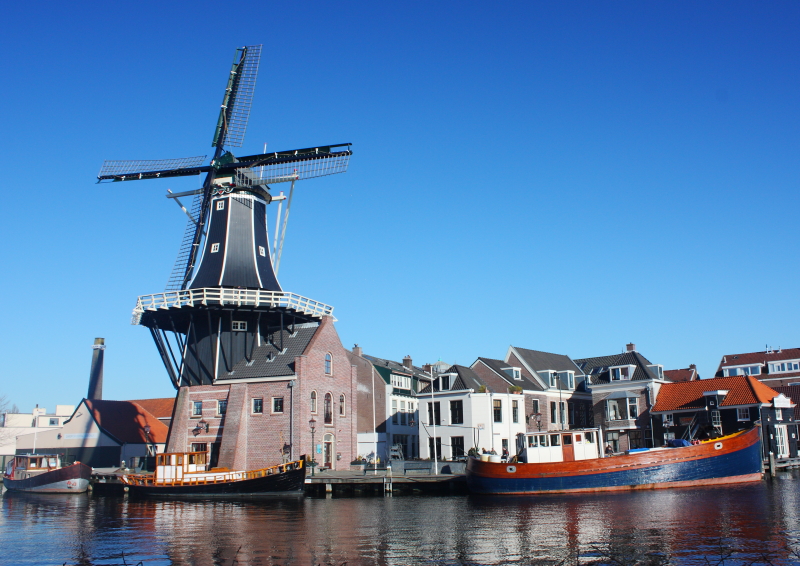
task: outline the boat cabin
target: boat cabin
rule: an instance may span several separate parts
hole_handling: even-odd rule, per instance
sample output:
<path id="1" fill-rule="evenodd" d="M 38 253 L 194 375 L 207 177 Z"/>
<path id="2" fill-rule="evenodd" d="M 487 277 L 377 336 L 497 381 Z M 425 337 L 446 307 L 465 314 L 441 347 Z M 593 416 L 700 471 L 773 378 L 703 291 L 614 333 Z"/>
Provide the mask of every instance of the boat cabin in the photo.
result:
<path id="1" fill-rule="evenodd" d="M 8 461 L 6 468 L 6 475 L 9 479 L 18 480 L 26 479 L 45 472 L 55 470 L 61 467 L 60 456 L 52 454 L 48 455 L 42 454 L 30 454 L 26 455 L 17 455 L 13 459 Z"/>
<path id="2" fill-rule="evenodd" d="M 169 482 L 184 480 L 185 475 L 208 471 L 209 456 L 208 452 L 189 452 L 187 453 L 165 453 L 156 455 L 156 466 L 154 478 L 156 481 Z"/>
<path id="3" fill-rule="evenodd" d="M 525 463 L 539 463 L 562 462 L 593 459 L 602 457 L 602 451 L 599 441 L 599 429 L 586 429 L 584 430 L 554 431 L 545 431 L 534 433 L 519 434 L 517 438 L 518 461 Z"/>

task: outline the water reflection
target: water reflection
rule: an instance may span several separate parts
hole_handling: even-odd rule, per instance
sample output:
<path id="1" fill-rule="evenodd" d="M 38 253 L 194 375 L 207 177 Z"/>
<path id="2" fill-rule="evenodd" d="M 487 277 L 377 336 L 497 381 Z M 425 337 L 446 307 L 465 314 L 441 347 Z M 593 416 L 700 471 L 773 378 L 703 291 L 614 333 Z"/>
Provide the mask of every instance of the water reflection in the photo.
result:
<path id="1" fill-rule="evenodd" d="M 751 562 L 769 554 L 774 564 L 798 563 L 784 549 L 798 542 L 799 473 L 790 471 L 769 482 L 742 486 L 629 493 L 519 497 L 425 497 L 421 496 L 317 499 L 295 497 L 240 501 L 156 501 L 84 495 L 57 495 L 3 494 L 0 521 L 1 562 L 15 564 L 121 564 L 123 551 L 128 564 L 164 565 L 301 564 L 512 564 L 555 563 L 581 555 L 584 562 L 601 557 L 614 557 L 622 563 L 652 555 L 667 557 L 674 564 L 701 563 L 731 549 L 738 559 Z"/>

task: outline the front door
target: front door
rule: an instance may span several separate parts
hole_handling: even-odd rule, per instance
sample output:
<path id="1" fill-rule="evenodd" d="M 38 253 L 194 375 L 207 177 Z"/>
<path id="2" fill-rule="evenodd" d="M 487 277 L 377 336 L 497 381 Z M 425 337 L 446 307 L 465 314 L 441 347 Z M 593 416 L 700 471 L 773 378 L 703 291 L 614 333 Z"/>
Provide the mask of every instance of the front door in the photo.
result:
<path id="1" fill-rule="evenodd" d="M 786 425 L 777 425 L 774 427 L 775 431 L 776 457 L 781 458 L 787 458 L 789 455 L 787 435 L 787 429 Z"/>
<path id="2" fill-rule="evenodd" d="M 334 438 L 332 434 L 325 434 L 324 438 L 323 461 L 323 466 L 332 470 L 333 466 L 333 444 Z"/>
<path id="3" fill-rule="evenodd" d="M 562 435 L 562 447 L 563 461 L 575 461 L 574 453 L 573 438 L 571 433 L 567 433 Z"/>

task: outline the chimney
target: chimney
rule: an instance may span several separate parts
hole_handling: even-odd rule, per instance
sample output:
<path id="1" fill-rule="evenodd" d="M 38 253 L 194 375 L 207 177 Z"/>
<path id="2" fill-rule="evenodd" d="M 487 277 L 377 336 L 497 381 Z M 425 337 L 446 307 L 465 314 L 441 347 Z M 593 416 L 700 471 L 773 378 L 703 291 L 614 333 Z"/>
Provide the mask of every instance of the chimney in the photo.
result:
<path id="1" fill-rule="evenodd" d="M 433 367 L 431 364 L 427 364 L 427 363 L 422 366 L 422 370 L 426 373 L 430 374 L 432 371 Z"/>
<path id="2" fill-rule="evenodd" d="M 409 354 L 403 358 L 403 366 L 408 369 L 412 369 L 412 359 Z"/>
<path id="3" fill-rule="evenodd" d="M 634 343 L 628 343 L 626 346 L 627 352 L 632 352 L 636 351 L 636 347 Z"/>
<path id="4" fill-rule="evenodd" d="M 96 338 L 92 347 L 93 351 L 90 373 L 90 381 L 87 395 L 87 399 L 102 400 L 103 370 L 105 345 L 104 338 Z"/>
<path id="5" fill-rule="evenodd" d="M 695 370 L 697 369 L 696 364 L 690 364 L 689 367 L 689 369 L 697 371 Z"/>
<path id="6" fill-rule="evenodd" d="M 363 356 L 363 351 L 361 347 L 357 344 L 354 344 L 354 346 L 352 352 L 355 355 L 361 357 Z"/>

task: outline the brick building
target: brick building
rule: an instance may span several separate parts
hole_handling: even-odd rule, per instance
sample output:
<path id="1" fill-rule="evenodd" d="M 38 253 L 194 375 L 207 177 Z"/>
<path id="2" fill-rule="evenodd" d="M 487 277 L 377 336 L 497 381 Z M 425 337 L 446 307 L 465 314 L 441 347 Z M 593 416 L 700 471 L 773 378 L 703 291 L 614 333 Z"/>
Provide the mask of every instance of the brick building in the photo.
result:
<path id="1" fill-rule="evenodd" d="M 247 360 L 243 360 L 226 373 L 219 376 L 213 385 L 182 386 L 179 391 L 166 451 L 210 450 L 213 465 L 235 469 L 256 469 L 313 453 L 318 466 L 333 469 L 347 468 L 356 455 L 357 411 L 356 370 L 335 329 L 332 316 L 325 316 L 318 322 L 307 322 L 265 334 Z M 310 422 L 313 418 L 315 429 L 313 448 Z"/>

